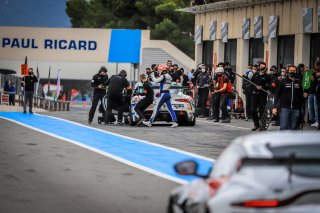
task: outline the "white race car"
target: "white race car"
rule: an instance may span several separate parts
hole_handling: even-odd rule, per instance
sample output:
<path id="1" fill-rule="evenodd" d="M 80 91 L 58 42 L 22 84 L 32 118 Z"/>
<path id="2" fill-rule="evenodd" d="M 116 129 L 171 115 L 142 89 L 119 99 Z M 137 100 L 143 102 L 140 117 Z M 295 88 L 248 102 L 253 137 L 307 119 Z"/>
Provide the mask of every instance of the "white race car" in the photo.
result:
<path id="1" fill-rule="evenodd" d="M 188 184 L 177 187 L 170 193 L 168 213 L 275 213 L 320 213 L 320 134 L 316 132 L 305 131 L 289 132 L 282 131 L 266 133 L 249 135 L 240 137 L 234 140 L 232 144 L 225 149 L 219 157 L 213 164 L 213 171 L 206 174 L 198 174 L 199 165 L 195 161 L 189 160 L 176 164 L 174 168 L 181 175 L 191 175 L 201 177 Z"/>
<path id="2" fill-rule="evenodd" d="M 194 101 L 192 97 L 186 94 L 189 88 L 187 87 L 183 87 L 177 83 L 173 83 L 170 89 L 171 99 L 171 103 L 174 111 L 175 111 L 177 118 L 179 126 L 194 126 L 196 122 Z M 135 105 L 144 97 L 137 95 L 131 98 L 131 102 L 129 112 L 130 112 L 129 117 L 129 125 L 134 126 L 139 120 L 138 116 L 134 109 Z M 157 116 L 155 121 L 162 121 L 171 122 L 172 120 L 168 110 L 165 104 L 161 108 Z M 146 119 L 150 118 L 153 112 L 155 102 L 157 97 L 156 96 L 159 92 L 159 84 L 153 84 L 152 86 L 155 95 L 153 104 L 152 104 L 144 111 L 144 115 Z M 136 90 L 144 89 L 140 85 Z"/>

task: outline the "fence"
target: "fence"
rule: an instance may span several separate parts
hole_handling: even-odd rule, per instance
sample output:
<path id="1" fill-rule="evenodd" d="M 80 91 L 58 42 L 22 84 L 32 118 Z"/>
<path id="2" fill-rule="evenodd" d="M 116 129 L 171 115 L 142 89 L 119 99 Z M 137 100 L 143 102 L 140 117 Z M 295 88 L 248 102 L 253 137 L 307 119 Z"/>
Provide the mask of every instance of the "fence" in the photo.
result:
<path id="1" fill-rule="evenodd" d="M 63 101 L 57 100 L 59 101 L 49 100 L 42 97 L 34 97 L 33 100 L 33 107 L 38 108 L 40 108 L 51 111 L 70 111 L 70 101 Z M 21 95 L 19 95 L 19 101 L 18 99 L 19 105 L 19 106 L 23 106 L 23 101 L 24 103 L 23 96 Z"/>

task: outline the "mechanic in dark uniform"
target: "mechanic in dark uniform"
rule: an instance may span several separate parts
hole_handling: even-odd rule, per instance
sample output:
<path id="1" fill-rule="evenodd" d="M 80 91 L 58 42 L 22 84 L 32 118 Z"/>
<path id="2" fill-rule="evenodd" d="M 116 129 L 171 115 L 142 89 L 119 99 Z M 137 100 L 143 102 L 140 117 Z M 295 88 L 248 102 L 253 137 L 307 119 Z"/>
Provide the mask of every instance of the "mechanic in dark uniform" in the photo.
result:
<path id="1" fill-rule="evenodd" d="M 118 117 L 117 124 L 119 125 L 123 125 L 122 121 L 123 113 L 126 107 L 129 107 L 125 104 L 122 93 L 125 88 L 127 91 L 127 95 L 131 95 L 132 91 L 132 89 L 127 79 L 126 80 L 127 73 L 125 70 L 121 70 L 119 74 L 113 76 L 109 79 L 107 81 L 105 84 L 108 87 L 107 92 L 107 107 L 105 115 L 105 124 L 111 123 L 110 122 L 110 118 L 112 115 L 112 109 L 114 109 L 118 110 Z"/>
<path id="2" fill-rule="evenodd" d="M 93 99 L 91 108 L 90 109 L 89 114 L 88 123 L 91 124 L 98 104 L 100 99 L 101 105 L 102 103 L 102 99 L 106 94 L 106 88 L 104 84 L 108 79 L 107 71 L 106 67 L 102 66 L 99 71 L 98 74 L 94 75 L 91 81 L 91 87 L 95 88 L 94 89 Z M 104 115 L 104 111 L 102 114 Z"/>
<path id="3" fill-rule="evenodd" d="M 275 97 L 275 103 L 278 103 L 280 101 L 281 112 L 280 113 L 280 130 L 297 130 L 300 113 L 300 110 L 303 103 L 303 96 L 304 98 L 302 83 L 298 75 L 296 66 L 292 65 L 288 65 L 288 77 L 282 80 L 279 85 L 276 92 Z M 273 114 L 277 114 L 277 105 L 275 104 L 273 110 Z M 307 96 L 307 94 L 304 95 Z"/>
<path id="4" fill-rule="evenodd" d="M 253 83 L 257 85 L 257 87 L 254 87 L 252 91 L 251 106 L 251 111 L 252 119 L 254 123 L 254 127 L 251 131 L 262 131 L 262 129 L 260 129 L 260 120 L 263 115 L 263 113 L 265 109 L 267 101 L 267 93 L 261 90 L 261 89 L 268 90 L 270 85 L 270 78 L 268 74 L 266 73 L 267 69 L 266 68 L 266 64 L 262 61 L 259 65 L 259 69 L 253 76 L 251 80 L 252 82 Z M 258 113 L 258 108 L 259 110 L 259 116 Z"/>
<path id="5" fill-rule="evenodd" d="M 137 103 L 134 109 L 137 113 L 139 116 L 140 121 L 136 124 L 141 125 L 143 121 L 147 121 L 146 120 L 144 116 L 143 111 L 153 103 L 154 92 L 152 88 L 152 86 L 150 82 L 149 83 L 147 77 L 145 74 L 141 74 L 140 76 L 140 80 L 143 84 L 143 92 L 141 93 L 139 93 L 136 95 L 145 96 L 144 98 Z"/>
<path id="6" fill-rule="evenodd" d="M 278 70 L 276 66 L 275 65 L 271 66 L 271 67 L 269 72 L 271 84 L 270 85 L 270 94 L 274 97 L 280 82 L 278 78 L 279 76 Z M 280 118 L 277 114 L 276 116 L 275 114 L 274 119 L 276 122 L 271 126 L 280 126 Z M 279 111 L 280 109 L 280 103 L 277 103 L 278 109 Z"/>
<path id="7" fill-rule="evenodd" d="M 245 112 L 246 116 L 245 120 L 247 121 L 250 119 L 252 119 L 250 107 L 251 106 L 252 88 L 253 88 L 250 82 L 251 82 L 252 77 L 258 68 L 258 66 L 256 65 L 254 66 L 248 66 L 248 69 L 244 75 L 243 73 L 243 77 L 242 86 L 243 92 L 245 96 L 246 103 L 245 108 Z"/>
<path id="8" fill-rule="evenodd" d="M 201 69 L 201 73 L 198 74 L 196 84 L 197 82 L 198 94 L 199 98 L 198 100 L 199 104 L 198 105 L 201 109 L 201 113 L 199 117 L 201 118 L 205 117 L 205 113 L 206 103 L 208 98 L 209 90 L 209 83 L 210 75 L 206 70 L 206 69 L 205 65 L 202 65 Z"/>

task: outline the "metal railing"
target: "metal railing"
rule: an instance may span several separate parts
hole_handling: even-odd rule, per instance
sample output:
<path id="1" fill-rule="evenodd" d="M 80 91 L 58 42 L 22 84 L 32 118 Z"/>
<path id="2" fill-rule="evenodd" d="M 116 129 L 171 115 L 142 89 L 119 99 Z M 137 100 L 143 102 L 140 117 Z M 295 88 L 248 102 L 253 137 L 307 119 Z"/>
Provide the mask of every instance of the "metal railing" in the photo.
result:
<path id="1" fill-rule="evenodd" d="M 33 107 L 38 108 L 39 108 L 51 111 L 70 111 L 70 101 L 65 101 L 57 100 L 57 101 L 46 99 L 42 97 L 33 97 Z M 23 106 L 24 102 L 23 97 L 22 95 L 19 95 L 19 99 L 18 100 L 19 106 Z"/>

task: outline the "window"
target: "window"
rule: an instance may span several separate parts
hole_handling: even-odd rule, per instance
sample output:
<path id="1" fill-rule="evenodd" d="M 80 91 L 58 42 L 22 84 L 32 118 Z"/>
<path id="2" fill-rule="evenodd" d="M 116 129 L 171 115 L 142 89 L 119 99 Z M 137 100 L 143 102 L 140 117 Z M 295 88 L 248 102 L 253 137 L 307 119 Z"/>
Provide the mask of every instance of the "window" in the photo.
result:
<path id="1" fill-rule="evenodd" d="M 229 39 L 227 43 L 225 43 L 224 61 L 227 62 L 229 62 L 233 71 L 236 71 L 236 63 L 237 57 L 236 59 L 237 51 L 237 40 L 235 39 Z"/>
<path id="2" fill-rule="evenodd" d="M 277 64 L 279 68 L 288 64 L 293 64 L 294 62 L 294 52 L 295 40 L 294 35 L 289 35 L 291 36 L 280 36 L 278 37 Z"/>
<path id="3" fill-rule="evenodd" d="M 264 47 L 263 38 L 250 38 L 249 43 L 249 57 L 248 66 L 249 64 L 253 65 L 257 63 L 259 61 L 264 61 Z"/>
<path id="4" fill-rule="evenodd" d="M 311 49 L 310 60 L 310 68 L 313 68 L 313 65 L 316 60 L 320 60 L 320 34 L 312 34 L 311 37 L 311 44 L 310 51 Z"/>
<path id="5" fill-rule="evenodd" d="M 213 41 L 203 41 L 203 50 L 202 59 L 202 63 L 206 64 L 208 67 L 212 68 L 213 62 Z"/>

